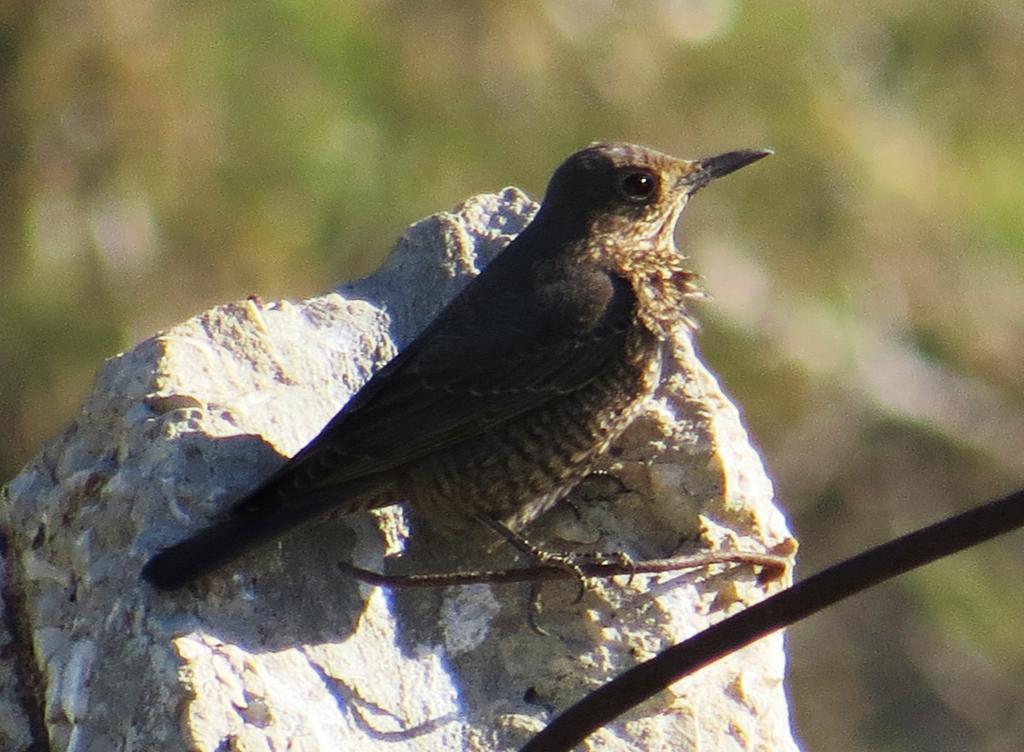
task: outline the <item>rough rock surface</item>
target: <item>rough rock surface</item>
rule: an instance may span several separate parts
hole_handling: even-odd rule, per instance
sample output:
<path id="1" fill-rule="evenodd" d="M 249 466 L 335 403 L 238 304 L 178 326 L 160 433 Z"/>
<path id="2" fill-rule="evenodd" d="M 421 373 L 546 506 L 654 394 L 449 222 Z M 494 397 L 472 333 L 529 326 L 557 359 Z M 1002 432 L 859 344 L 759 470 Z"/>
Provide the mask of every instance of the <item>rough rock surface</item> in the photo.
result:
<path id="1" fill-rule="evenodd" d="M 553 715 L 608 678 L 786 584 L 760 582 L 750 566 L 599 582 L 575 605 L 573 583 L 545 584 L 541 624 L 552 636 L 539 636 L 526 625 L 524 585 L 382 590 L 344 577 L 333 564 L 341 559 L 384 571 L 435 571 L 511 564 L 514 557 L 485 531 L 456 542 L 439 537 L 395 506 L 373 514 L 317 521 L 176 594 L 157 593 L 138 580 L 139 569 L 150 553 L 198 528 L 303 445 L 364 381 L 529 220 L 536 206 L 513 188 L 414 224 L 379 273 L 334 293 L 298 304 L 249 301 L 214 308 L 108 361 L 74 423 L 46 447 L 7 488 L 2 502 L 4 619 L 0 629 L 0 748 L 70 750 L 505 750 L 519 747 Z M 627 551 L 636 558 L 662 556 L 684 547 L 795 550 L 784 519 L 773 505 L 772 487 L 734 409 L 695 355 L 690 337 L 680 328 L 671 377 L 606 461 L 621 484 L 588 484 L 574 506 L 559 506 L 530 530 L 531 537 Z M 784 661 L 782 637 L 774 635 L 682 681 L 587 741 L 584 750 L 794 750 L 783 687 Z"/>

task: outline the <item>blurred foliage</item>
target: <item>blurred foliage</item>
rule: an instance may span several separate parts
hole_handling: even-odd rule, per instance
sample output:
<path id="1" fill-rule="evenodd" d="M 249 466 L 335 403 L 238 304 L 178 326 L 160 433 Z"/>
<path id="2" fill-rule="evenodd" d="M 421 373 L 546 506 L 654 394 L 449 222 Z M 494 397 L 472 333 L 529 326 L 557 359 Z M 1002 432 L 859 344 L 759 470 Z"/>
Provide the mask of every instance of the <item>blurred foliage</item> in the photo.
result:
<path id="1" fill-rule="evenodd" d="M 778 155 L 701 195 L 689 212 L 681 238 L 713 296 L 700 306 L 702 350 L 743 408 L 801 538 L 804 571 L 1017 485 L 1024 469 L 1024 108 L 1024 6 L 999 0 L 867 0 L 854 4 L 808 0 L 665 0 L 642 3 L 572 0 L 496 3 L 287 0 L 211 2 L 11 0 L 0 9 L 0 479 L 9 477 L 74 415 L 102 358 L 216 303 L 257 293 L 266 298 L 306 296 L 373 269 L 408 223 L 479 192 L 517 184 L 540 196 L 551 169 L 568 153 L 594 139 L 626 139 L 689 157 L 742 146 L 773 145 Z M 1017 581 L 1024 560 L 1019 534 L 918 573 L 791 630 L 794 721 L 809 750 L 1011 750 L 1024 738 L 1024 591 Z"/>

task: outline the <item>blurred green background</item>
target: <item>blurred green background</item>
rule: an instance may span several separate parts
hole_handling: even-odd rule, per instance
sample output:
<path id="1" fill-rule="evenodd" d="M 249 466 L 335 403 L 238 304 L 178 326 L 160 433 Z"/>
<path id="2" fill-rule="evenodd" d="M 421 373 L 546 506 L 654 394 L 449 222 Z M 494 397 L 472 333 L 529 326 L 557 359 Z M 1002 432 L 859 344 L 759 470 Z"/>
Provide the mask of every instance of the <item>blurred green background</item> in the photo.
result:
<path id="1" fill-rule="evenodd" d="M 1002 0 L 747 1 L 730 0 L 459 2 L 8 0 L 0 9 L 0 479 L 8 478 L 73 416 L 103 358 L 213 305 L 255 293 L 266 299 L 309 296 L 372 270 L 409 223 L 479 192 L 516 184 L 539 198 L 552 169 L 570 152 L 594 139 L 624 139 L 692 157 L 745 146 L 772 146 L 777 156 L 700 194 L 679 235 L 714 299 L 699 306 L 701 349 L 743 409 L 802 543 L 801 572 L 811 570 L 1021 484 L 1024 469 L 1024 4 Z M 809 750 L 1020 750 L 1024 735 L 1024 554 L 1019 533 L 905 578 L 790 630 L 791 691 L 796 729 Z"/>

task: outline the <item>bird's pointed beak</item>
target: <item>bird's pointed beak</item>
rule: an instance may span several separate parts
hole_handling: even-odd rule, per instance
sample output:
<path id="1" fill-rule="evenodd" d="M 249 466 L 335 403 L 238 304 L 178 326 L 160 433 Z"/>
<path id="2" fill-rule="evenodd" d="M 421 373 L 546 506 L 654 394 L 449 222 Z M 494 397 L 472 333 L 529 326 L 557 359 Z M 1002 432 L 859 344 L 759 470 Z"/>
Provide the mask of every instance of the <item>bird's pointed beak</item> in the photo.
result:
<path id="1" fill-rule="evenodd" d="M 706 185 L 713 180 L 724 176 L 773 154 L 771 149 L 745 149 L 729 152 L 711 157 L 699 159 L 690 163 L 691 167 L 684 178 L 683 182 L 688 188 L 688 192 L 692 193 Z"/>

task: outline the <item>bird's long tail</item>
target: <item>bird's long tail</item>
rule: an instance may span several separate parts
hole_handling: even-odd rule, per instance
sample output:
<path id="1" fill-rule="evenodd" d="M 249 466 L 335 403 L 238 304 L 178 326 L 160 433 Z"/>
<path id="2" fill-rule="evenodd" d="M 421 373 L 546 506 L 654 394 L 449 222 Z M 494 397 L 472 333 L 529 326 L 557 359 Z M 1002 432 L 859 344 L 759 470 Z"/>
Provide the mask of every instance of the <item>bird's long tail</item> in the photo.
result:
<path id="1" fill-rule="evenodd" d="M 159 552 L 148 561 L 142 571 L 142 578 L 158 588 L 168 590 L 179 588 L 237 558 L 257 546 L 279 537 L 289 530 L 329 509 L 341 507 L 345 513 L 370 507 L 352 496 L 355 489 L 345 487 L 321 490 L 294 498 L 281 493 L 281 489 L 272 485 L 260 489 L 234 506 L 227 516 L 188 538 Z"/>

